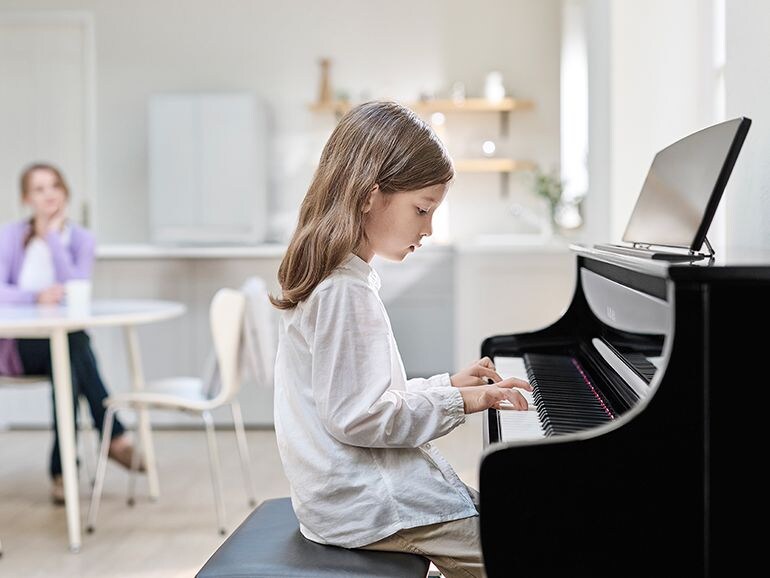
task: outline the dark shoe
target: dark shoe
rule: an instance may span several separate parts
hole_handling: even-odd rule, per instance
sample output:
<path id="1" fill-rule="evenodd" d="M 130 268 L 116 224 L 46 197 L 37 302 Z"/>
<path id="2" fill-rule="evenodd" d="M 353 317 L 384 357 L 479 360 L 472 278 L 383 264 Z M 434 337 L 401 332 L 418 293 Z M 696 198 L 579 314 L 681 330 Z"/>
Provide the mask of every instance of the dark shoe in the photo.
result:
<path id="1" fill-rule="evenodd" d="M 65 504 L 65 496 L 62 475 L 52 477 L 51 496 L 52 502 L 56 505 L 60 506 Z"/>
<path id="2" fill-rule="evenodd" d="M 134 451 L 134 448 L 131 444 L 120 441 L 116 438 L 111 443 L 108 453 L 108 457 L 127 469 L 131 468 Z M 140 456 L 138 467 L 138 472 L 146 472 L 146 467 L 144 461 Z"/>

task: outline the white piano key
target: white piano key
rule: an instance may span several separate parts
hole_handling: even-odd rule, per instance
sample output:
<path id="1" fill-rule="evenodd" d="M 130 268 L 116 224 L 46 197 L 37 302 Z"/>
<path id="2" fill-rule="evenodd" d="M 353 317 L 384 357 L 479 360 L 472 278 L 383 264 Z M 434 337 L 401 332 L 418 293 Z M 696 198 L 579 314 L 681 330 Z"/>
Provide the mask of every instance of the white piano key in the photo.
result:
<path id="1" fill-rule="evenodd" d="M 496 370 L 503 379 L 514 377 L 521 379 L 528 380 L 527 372 L 523 358 L 519 357 L 495 357 L 493 361 Z"/>
<path id="2" fill-rule="evenodd" d="M 531 439 L 537 439 L 546 437 L 540 421 L 538 413 L 534 410 L 519 411 L 511 409 L 509 410 L 499 410 L 500 437 L 503 442 Z"/>
<path id="3" fill-rule="evenodd" d="M 531 409 L 525 410 L 502 409 L 498 411 L 501 441 L 514 441 L 541 438 L 545 436 L 532 393 L 522 389 L 517 389 L 528 401 Z M 495 357 L 493 361 L 497 372 L 503 379 L 513 377 L 528 380 L 527 373 L 523 358 L 518 357 Z"/>
<path id="4" fill-rule="evenodd" d="M 663 357 L 661 356 L 657 356 L 655 357 L 647 357 L 648 361 L 654 365 L 656 369 L 660 369 L 663 363 Z"/>

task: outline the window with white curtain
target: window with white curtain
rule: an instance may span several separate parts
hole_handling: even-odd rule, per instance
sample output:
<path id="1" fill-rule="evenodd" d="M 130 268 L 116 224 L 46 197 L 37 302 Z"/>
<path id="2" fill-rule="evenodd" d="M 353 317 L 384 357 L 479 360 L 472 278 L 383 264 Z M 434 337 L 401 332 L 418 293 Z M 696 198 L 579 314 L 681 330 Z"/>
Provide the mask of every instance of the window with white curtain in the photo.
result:
<path id="1" fill-rule="evenodd" d="M 564 0 L 562 16 L 562 42 L 560 79 L 561 89 L 561 176 L 564 183 L 563 199 L 565 207 L 560 216 L 560 221 L 566 226 L 572 228 L 582 224 L 582 217 L 574 204 L 588 193 L 588 67 L 584 0 Z"/>

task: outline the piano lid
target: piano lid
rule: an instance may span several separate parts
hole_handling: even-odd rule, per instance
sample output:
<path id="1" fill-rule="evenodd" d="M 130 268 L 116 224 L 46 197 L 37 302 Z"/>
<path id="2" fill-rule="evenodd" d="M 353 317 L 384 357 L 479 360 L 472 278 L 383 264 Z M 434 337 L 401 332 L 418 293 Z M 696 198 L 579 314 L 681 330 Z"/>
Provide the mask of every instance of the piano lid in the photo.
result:
<path id="1" fill-rule="evenodd" d="M 643 273 L 676 280 L 705 280 L 734 279 L 745 277 L 756 280 L 763 279 L 770 279 L 770 249 L 732 247 L 710 259 L 701 259 L 690 262 L 670 262 L 601 251 L 591 246 L 580 244 L 572 244 L 568 247 L 576 254 Z"/>

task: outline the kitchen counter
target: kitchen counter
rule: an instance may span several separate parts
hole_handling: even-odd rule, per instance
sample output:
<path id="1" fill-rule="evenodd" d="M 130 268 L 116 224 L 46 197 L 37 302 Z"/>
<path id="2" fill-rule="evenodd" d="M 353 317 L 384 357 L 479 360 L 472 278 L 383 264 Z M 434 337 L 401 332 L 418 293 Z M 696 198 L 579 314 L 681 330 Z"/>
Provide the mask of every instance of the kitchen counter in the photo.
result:
<path id="1" fill-rule="evenodd" d="M 97 246 L 97 259 L 164 259 L 281 258 L 288 245 L 277 243 L 265 243 L 251 246 L 163 246 L 147 244 L 107 244 Z M 487 235 L 472 241 L 467 241 L 451 244 L 427 243 L 420 249 L 420 253 L 429 252 L 453 252 L 461 254 L 556 253 L 569 251 L 569 243 L 565 240 L 555 237 L 550 239 L 535 235 Z"/>
<path id="2" fill-rule="evenodd" d="M 263 257 L 274 258 L 283 256 L 287 246 L 283 244 L 270 244 L 266 243 L 252 246 L 164 246 L 145 244 L 121 244 L 97 246 L 96 257 L 102 259 L 146 259 L 169 258 L 192 259 L 225 258 L 240 258 Z"/>

